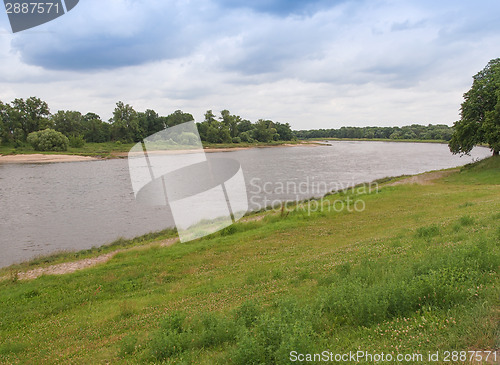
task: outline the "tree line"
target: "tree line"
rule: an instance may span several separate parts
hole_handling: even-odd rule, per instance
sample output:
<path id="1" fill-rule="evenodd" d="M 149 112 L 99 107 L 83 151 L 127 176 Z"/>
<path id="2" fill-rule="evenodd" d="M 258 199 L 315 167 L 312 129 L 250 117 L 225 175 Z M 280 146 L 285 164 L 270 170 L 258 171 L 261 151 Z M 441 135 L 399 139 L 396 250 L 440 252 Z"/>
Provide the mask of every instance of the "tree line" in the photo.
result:
<path id="1" fill-rule="evenodd" d="M 31 97 L 25 100 L 21 98 L 8 103 L 0 102 L 0 142 L 18 146 L 30 141 L 28 138 L 31 133 L 38 132 L 48 129 L 54 130 L 68 138 L 69 144 L 74 147 L 80 147 L 86 142 L 93 142 L 98 143 L 116 141 L 127 143 L 138 142 L 147 137 L 166 128 L 187 122 L 194 121 L 192 114 L 177 110 L 167 116 L 161 116 L 153 110 L 149 109 L 143 112 L 138 112 L 130 105 L 119 101 L 114 109 L 112 118 L 104 122 L 99 115 L 92 113 L 83 114 L 77 111 L 61 110 L 51 115 L 48 103 L 36 97 Z M 213 143 L 228 143 L 286 141 L 292 140 L 296 138 L 288 123 L 282 123 L 261 119 L 254 123 L 239 116 L 231 114 L 228 110 L 223 110 L 218 117 L 209 109 L 205 114 L 204 122 L 196 123 L 202 141 Z"/>
<path id="2" fill-rule="evenodd" d="M 412 124 L 412 125 L 401 127 L 342 127 L 337 129 L 302 130 L 294 132 L 299 139 L 322 138 L 355 139 L 392 139 L 397 140 L 402 139 L 425 140 L 442 140 L 447 141 L 451 140 L 453 132 L 453 128 L 443 124 L 423 126 L 425 125 Z"/>
<path id="3" fill-rule="evenodd" d="M 325 129 L 292 131 L 289 124 L 260 119 L 255 124 L 223 109 L 218 118 L 210 109 L 205 113 L 203 122 L 196 124 L 202 141 L 213 143 L 226 143 L 287 141 L 296 139 L 321 138 L 331 138 L 443 140 L 448 141 L 452 153 L 468 154 L 475 145 L 487 145 L 498 156 L 500 152 L 500 58 L 490 60 L 483 70 L 473 76 L 473 83 L 471 89 L 465 93 L 460 112 L 461 118 L 451 127 L 442 124 L 425 126 L 416 124 L 403 127 L 344 127 L 337 129 Z M 0 142 L 18 146 L 27 142 L 36 148 L 63 148 L 68 144 L 74 147 L 80 147 L 86 142 L 100 142 L 117 141 L 129 143 L 136 142 L 166 128 L 194 120 L 192 115 L 178 110 L 167 116 L 161 116 L 153 110 L 149 109 L 144 112 L 137 112 L 131 106 L 120 101 L 116 105 L 111 119 L 107 123 L 94 113 L 88 113 L 84 115 L 77 111 L 61 111 L 51 114 L 47 103 L 36 97 L 25 99 L 16 99 L 10 103 L 0 102 Z"/>

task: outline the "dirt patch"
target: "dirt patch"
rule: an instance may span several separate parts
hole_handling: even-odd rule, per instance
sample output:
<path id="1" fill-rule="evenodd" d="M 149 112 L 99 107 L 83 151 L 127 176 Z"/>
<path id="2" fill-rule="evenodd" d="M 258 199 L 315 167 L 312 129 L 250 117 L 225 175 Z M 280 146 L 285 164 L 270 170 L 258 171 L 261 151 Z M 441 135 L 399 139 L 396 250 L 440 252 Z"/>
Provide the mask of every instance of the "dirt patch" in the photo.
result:
<path id="1" fill-rule="evenodd" d="M 163 240 L 158 243 L 160 243 L 160 247 L 168 247 L 180 241 L 178 240 L 180 239 L 173 237 L 175 238 L 170 238 Z"/>
<path id="2" fill-rule="evenodd" d="M 17 276 L 19 280 L 32 280 L 37 278 L 43 275 L 61 275 L 70 273 L 87 268 L 94 266 L 100 263 L 104 263 L 108 261 L 116 254 L 121 251 L 116 251 L 96 257 L 85 259 L 73 262 L 70 262 L 52 265 L 47 267 L 43 267 L 30 270 L 26 272 L 19 272 Z"/>
<path id="3" fill-rule="evenodd" d="M 427 185 L 433 185 L 434 181 L 448 176 L 460 170 L 458 169 L 453 169 L 451 170 L 430 172 L 422 174 L 409 177 L 392 183 L 388 184 L 388 186 L 392 186 L 408 184 Z"/>
<path id="4" fill-rule="evenodd" d="M 263 220 L 266 216 L 267 215 L 252 215 L 250 216 L 244 217 L 239 220 L 239 222 L 244 222 L 242 223 L 249 222 L 255 222 Z"/>
<path id="5" fill-rule="evenodd" d="M 72 273 L 77 271 L 95 266 L 99 264 L 107 262 L 118 253 L 128 251 L 125 249 L 121 250 L 118 250 L 96 257 L 84 259 L 77 261 L 58 264 L 45 267 L 36 268 L 25 272 L 21 272 L 10 274 L 16 276 L 18 280 L 32 280 L 44 275 L 62 275 Z M 140 248 L 144 248 L 160 244 L 160 247 L 168 247 L 178 242 L 179 238 L 169 238 L 158 242 L 154 242 L 150 245 L 142 247 Z M 0 277 L 0 280 L 8 280 L 9 276 Z"/>

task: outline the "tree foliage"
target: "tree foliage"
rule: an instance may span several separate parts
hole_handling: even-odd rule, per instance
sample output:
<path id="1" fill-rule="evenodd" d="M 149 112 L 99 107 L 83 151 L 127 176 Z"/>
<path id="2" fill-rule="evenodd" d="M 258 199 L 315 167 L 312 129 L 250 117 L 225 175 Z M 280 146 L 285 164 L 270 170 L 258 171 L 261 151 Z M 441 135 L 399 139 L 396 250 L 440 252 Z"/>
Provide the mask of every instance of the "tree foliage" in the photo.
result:
<path id="1" fill-rule="evenodd" d="M 412 124 L 412 125 L 400 127 L 342 127 L 338 129 L 303 130 L 295 132 L 296 136 L 301 139 L 316 138 L 363 139 L 386 139 L 403 140 L 407 139 L 426 140 L 439 140 L 450 141 L 453 131 L 451 127 L 440 124 L 423 126 L 425 125 Z M 281 133 L 278 126 L 278 133 Z"/>
<path id="2" fill-rule="evenodd" d="M 76 111 L 63 111 L 61 110 L 52 116 L 51 120 L 55 130 L 62 133 L 67 136 L 77 136 L 83 134 L 83 117 L 80 112 Z"/>
<path id="3" fill-rule="evenodd" d="M 451 140 L 449 144 L 450 150 L 454 153 L 468 154 L 474 146 L 483 143 L 487 144 L 493 151 L 494 154 L 498 155 L 500 150 L 500 58 L 490 60 L 485 68 L 473 76 L 473 83 L 471 89 L 464 94 L 464 101 L 461 106 L 461 119 L 454 124 L 454 132 Z"/>
<path id="4" fill-rule="evenodd" d="M 100 143 L 112 141 L 126 143 L 137 142 L 162 130 L 195 120 L 192 114 L 177 110 L 167 116 L 160 116 L 156 111 L 149 109 L 143 112 L 136 111 L 132 106 L 121 101 L 117 103 L 109 122 L 103 121 L 99 115 L 91 112 L 84 115 L 79 111 L 59 110 L 54 115 L 50 113 L 47 103 L 34 96 L 27 99 L 16 99 L 9 104 L 0 102 L 0 142 L 9 144 L 20 145 L 24 144 L 28 135 L 34 132 L 43 131 L 49 128 L 67 137 L 70 146 L 78 148 L 87 143 Z M 292 140 L 296 138 L 288 123 L 282 123 L 261 119 L 255 123 L 233 114 L 229 110 L 223 109 L 218 118 L 210 109 L 205 113 L 203 122 L 196 124 L 202 141 L 213 143 L 270 142 L 274 140 Z M 30 140 L 38 146 L 37 133 Z M 188 141 L 193 137 L 185 135 L 182 140 Z"/>
<path id="5" fill-rule="evenodd" d="M 25 100 L 21 98 L 15 99 L 7 108 L 8 118 L 4 119 L 6 134 L 9 135 L 8 139 L 21 141 L 25 141 L 27 136 L 32 132 L 45 129 L 52 126 L 50 119 L 49 121 L 50 112 L 47 103 L 36 97 L 31 97 Z"/>
<path id="6" fill-rule="evenodd" d="M 29 144 L 31 144 L 34 149 L 38 151 L 65 151 L 68 149 L 69 141 L 67 137 L 61 133 L 50 128 L 40 131 L 32 132 L 28 135 L 27 140 Z"/>

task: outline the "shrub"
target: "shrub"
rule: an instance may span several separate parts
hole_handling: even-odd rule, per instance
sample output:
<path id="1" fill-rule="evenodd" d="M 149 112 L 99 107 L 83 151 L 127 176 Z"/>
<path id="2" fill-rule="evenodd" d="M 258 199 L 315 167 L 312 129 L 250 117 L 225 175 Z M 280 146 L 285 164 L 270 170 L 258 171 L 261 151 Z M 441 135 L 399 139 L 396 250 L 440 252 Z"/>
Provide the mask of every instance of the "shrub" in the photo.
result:
<path id="1" fill-rule="evenodd" d="M 84 137 L 80 135 L 78 136 L 70 136 L 69 139 L 69 143 L 70 147 L 76 148 L 80 148 L 84 146 L 85 144 L 85 139 L 83 138 Z"/>
<path id="2" fill-rule="evenodd" d="M 246 301 L 236 310 L 235 317 L 237 321 L 241 321 L 245 327 L 249 328 L 253 326 L 257 319 L 260 314 L 260 310 L 255 303 L 250 301 Z"/>
<path id="3" fill-rule="evenodd" d="M 232 140 L 233 143 L 241 143 L 241 138 L 239 137 L 233 137 Z"/>
<path id="4" fill-rule="evenodd" d="M 250 134 L 250 132 L 246 131 L 241 133 L 240 136 L 241 141 L 246 142 L 252 142 L 254 141 Z"/>
<path id="5" fill-rule="evenodd" d="M 430 225 L 430 226 L 418 228 L 416 232 L 416 236 L 420 238 L 425 238 L 423 239 L 429 240 L 433 237 L 438 236 L 440 233 L 440 227 L 437 225 Z"/>
<path id="6" fill-rule="evenodd" d="M 207 348 L 213 347 L 228 342 L 234 342 L 236 335 L 236 325 L 234 321 L 230 319 L 210 313 L 203 314 L 201 321 L 201 325 L 198 330 L 198 347 Z"/>
<path id="7" fill-rule="evenodd" d="M 462 216 L 459 220 L 459 224 L 462 226 L 469 226 L 474 224 L 474 220 L 471 216 L 465 215 L 467 216 Z"/>
<path id="8" fill-rule="evenodd" d="M 121 341 L 119 353 L 118 355 L 123 358 L 134 353 L 136 349 L 137 341 L 137 336 L 133 335 L 129 335 L 125 337 L 124 337 L 122 341 Z"/>
<path id="9" fill-rule="evenodd" d="M 69 142 L 68 138 L 61 133 L 56 131 L 52 129 L 46 129 L 42 131 L 34 132 L 29 134 L 27 139 L 28 143 L 32 145 L 35 150 L 40 151 L 66 151 L 68 148 Z"/>

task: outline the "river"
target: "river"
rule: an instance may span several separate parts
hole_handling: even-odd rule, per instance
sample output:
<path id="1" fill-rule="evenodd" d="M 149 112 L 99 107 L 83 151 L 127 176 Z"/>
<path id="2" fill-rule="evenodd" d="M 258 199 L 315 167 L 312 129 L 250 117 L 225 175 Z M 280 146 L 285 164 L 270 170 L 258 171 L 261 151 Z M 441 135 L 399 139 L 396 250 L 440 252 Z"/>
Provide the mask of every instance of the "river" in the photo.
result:
<path id="1" fill-rule="evenodd" d="M 0 267 L 60 251 L 72 251 L 85 249 L 109 243 L 120 237 L 131 238 L 153 231 L 157 231 L 174 226 L 170 208 L 147 206 L 135 201 L 130 179 L 127 160 L 116 159 L 84 162 L 40 164 L 0 164 Z M 475 148 L 471 156 L 459 157 L 450 153 L 447 146 L 443 144 L 335 141 L 322 146 L 307 146 L 251 149 L 207 154 L 208 158 L 226 157 L 238 160 L 242 167 L 246 182 L 250 209 L 258 209 L 273 202 L 300 199 L 323 195 L 327 190 L 346 187 L 363 182 L 369 182 L 382 177 L 421 173 L 427 171 L 458 166 L 489 156 L 491 152 L 485 148 Z"/>

